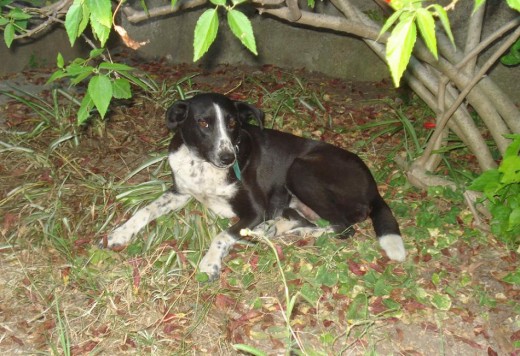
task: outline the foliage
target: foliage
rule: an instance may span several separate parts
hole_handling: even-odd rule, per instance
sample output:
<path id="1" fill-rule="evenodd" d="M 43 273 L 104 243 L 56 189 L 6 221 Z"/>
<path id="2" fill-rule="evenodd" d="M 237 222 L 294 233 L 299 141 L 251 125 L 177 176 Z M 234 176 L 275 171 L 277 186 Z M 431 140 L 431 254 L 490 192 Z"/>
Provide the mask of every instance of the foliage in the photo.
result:
<path id="1" fill-rule="evenodd" d="M 132 97 L 132 93 L 130 83 L 137 85 L 144 89 L 154 88 L 154 84 L 143 79 L 133 75 L 134 68 L 124 64 L 116 63 L 105 61 L 98 64 L 95 64 L 103 54 L 104 49 L 91 50 L 89 57 L 85 59 L 81 58 L 76 58 L 70 64 L 65 65 L 62 55 L 58 53 L 57 62 L 58 70 L 52 74 L 48 81 L 50 83 L 63 78 L 68 78 L 73 86 L 88 80 L 87 90 L 81 102 L 77 115 L 77 124 L 81 125 L 90 117 L 92 109 L 96 108 L 101 118 L 104 118 L 112 99 L 128 99 Z"/>
<path id="2" fill-rule="evenodd" d="M 210 0 L 212 4 L 216 6 L 216 8 L 206 10 L 199 18 L 196 25 L 194 33 L 194 62 L 200 59 L 208 50 L 216 38 L 219 26 L 218 9 L 223 7 L 227 12 L 227 22 L 233 34 L 241 41 L 243 45 L 257 56 L 256 44 L 251 23 L 247 16 L 234 8 L 245 0 L 232 0 L 232 6 L 226 6 L 226 0 Z"/>
<path id="3" fill-rule="evenodd" d="M 515 66 L 519 64 L 520 64 L 520 39 L 515 42 L 515 43 L 510 49 L 509 53 L 503 56 L 501 59 L 502 64 L 509 66 Z"/>
<path id="4" fill-rule="evenodd" d="M 513 246 L 518 246 L 520 243 L 520 158 L 519 154 L 520 150 L 520 134 L 515 134 L 509 136 L 513 141 L 507 150 L 498 168 L 483 172 L 478 178 L 473 181 L 469 188 L 473 190 L 483 192 L 486 199 L 489 203 L 489 207 L 493 217 L 491 225 L 493 233 L 503 241 Z"/>
<path id="5" fill-rule="evenodd" d="M 426 45 L 437 60 L 438 57 L 434 15 L 440 19 L 445 31 L 453 44 L 454 40 L 446 10 L 441 5 L 433 4 L 423 7 L 424 0 L 419 1 L 411 0 L 394 0 L 392 1 L 387 1 L 395 11 L 387 20 L 381 30 L 380 35 L 386 32 L 391 27 L 396 24 L 388 40 L 386 51 L 386 57 L 395 86 L 398 87 L 401 78 L 409 62 L 417 36 L 417 26 Z"/>
<path id="6" fill-rule="evenodd" d="M 3 27 L 4 33 L 4 41 L 9 49 L 13 41 L 16 32 L 20 33 L 27 29 L 28 21 L 32 16 L 23 11 L 19 8 L 15 7 L 7 8 L 9 11 L 0 13 L 0 28 Z M 0 3 L 0 9 L 6 7 L 16 0 L 2 0 Z"/>
<path id="7" fill-rule="evenodd" d="M 113 23 L 112 9 L 110 0 L 74 0 L 66 15 L 65 26 L 71 45 L 74 45 L 76 39 L 82 35 L 90 21 L 91 28 L 94 35 L 98 40 L 102 46 L 104 46 L 109 36 Z"/>

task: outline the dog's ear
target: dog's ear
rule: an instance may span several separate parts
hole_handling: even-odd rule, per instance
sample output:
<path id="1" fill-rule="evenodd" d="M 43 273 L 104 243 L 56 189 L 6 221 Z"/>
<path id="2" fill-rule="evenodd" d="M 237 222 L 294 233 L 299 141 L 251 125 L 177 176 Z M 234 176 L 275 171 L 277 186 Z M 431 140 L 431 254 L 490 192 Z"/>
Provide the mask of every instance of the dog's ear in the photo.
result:
<path id="1" fill-rule="evenodd" d="M 180 124 L 187 118 L 189 106 L 188 102 L 180 100 L 174 103 L 170 107 L 166 112 L 165 119 L 166 117 L 166 124 L 169 130 L 173 130 L 177 128 L 179 124 Z"/>
<path id="2" fill-rule="evenodd" d="M 264 115 L 263 111 L 252 105 L 245 102 L 235 102 L 235 105 L 239 113 L 239 118 L 242 123 L 246 123 L 253 117 L 254 117 L 260 128 L 263 129 L 264 121 Z"/>

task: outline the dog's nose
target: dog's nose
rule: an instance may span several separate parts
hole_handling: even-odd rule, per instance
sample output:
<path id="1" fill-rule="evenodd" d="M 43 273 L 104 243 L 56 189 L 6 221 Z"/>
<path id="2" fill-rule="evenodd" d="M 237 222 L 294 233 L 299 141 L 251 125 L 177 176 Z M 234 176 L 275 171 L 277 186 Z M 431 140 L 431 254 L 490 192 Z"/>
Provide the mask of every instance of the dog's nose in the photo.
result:
<path id="1" fill-rule="evenodd" d="M 235 156 L 234 152 L 231 152 L 227 151 L 225 152 L 221 152 L 219 156 L 219 159 L 223 166 L 224 165 L 228 165 L 232 164 L 235 160 Z"/>

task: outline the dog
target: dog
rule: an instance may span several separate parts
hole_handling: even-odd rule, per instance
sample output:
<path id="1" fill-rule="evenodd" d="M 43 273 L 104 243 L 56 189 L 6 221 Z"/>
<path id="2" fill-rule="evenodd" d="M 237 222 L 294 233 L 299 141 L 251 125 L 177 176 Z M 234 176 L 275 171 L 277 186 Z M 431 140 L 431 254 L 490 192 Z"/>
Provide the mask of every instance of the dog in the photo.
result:
<path id="1" fill-rule="evenodd" d="M 267 220 L 281 217 L 287 221 L 286 230 L 311 226 L 320 218 L 328 221 L 332 229 L 341 237 L 348 237 L 353 234 L 351 226 L 370 217 L 380 245 L 390 260 L 405 261 L 406 253 L 398 224 L 389 207 L 379 193 L 375 180 L 364 162 L 355 154 L 327 143 L 303 138 L 263 127 L 264 113 L 256 107 L 245 102 L 235 101 L 221 94 L 208 93 L 175 102 L 166 112 L 166 126 L 175 133 L 169 146 L 168 161 L 173 173 L 173 187 L 152 203 L 136 212 L 128 221 L 114 230 L 106 239 L 106 247 L 111 248 L 127 244 L 143 227 L 153 220 L 169 212 L 182 208 L 190 199 L 194 198 L 222 217 L 240 219 L 213 238 L 207 252 L 199 263 L 199 270 L 208 274 L 210 281 L 219 278 L 223 258 L 248 229 L 252 229 Z M 251 119 L 256 119 L 257 125 L 250 124 Z"/>

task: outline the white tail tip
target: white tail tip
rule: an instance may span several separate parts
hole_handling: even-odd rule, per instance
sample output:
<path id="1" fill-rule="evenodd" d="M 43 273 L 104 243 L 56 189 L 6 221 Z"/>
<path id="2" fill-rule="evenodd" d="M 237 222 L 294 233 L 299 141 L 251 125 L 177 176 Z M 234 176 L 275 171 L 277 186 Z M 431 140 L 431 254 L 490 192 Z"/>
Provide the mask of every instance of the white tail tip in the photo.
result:
<path id="1" fill-rule="evenodd" d="M 404 261 L 406 257 L 406 252 L 403 241 L 401 236 L 396 234 L 387 234 L 389 235 L 384 235 L 379 238 L 379 243 L 381 247 L 386 253 L 388 257 L 392 260 L 399 261 Z"/>

